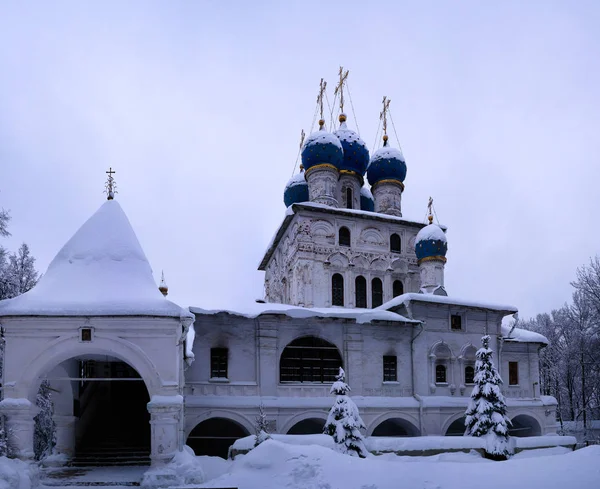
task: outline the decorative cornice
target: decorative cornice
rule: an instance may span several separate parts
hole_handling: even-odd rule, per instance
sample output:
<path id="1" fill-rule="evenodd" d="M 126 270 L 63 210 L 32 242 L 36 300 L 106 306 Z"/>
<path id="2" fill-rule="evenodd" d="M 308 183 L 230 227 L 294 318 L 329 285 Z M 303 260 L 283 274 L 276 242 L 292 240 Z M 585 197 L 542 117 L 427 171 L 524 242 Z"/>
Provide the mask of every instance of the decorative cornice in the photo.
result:
<path id="1" fill-rule="evenodd" d="M 418 260 L 417 264 L 419 265 L 424 262 L 431 261 L 440 261 L 444 263 L 448 262 L 447 261 L 446 257 L 439 255 L 435 256 L 431 256 L 422 258 Z"/>
<path id="2" fill-rule="evenodd" d="M 323 169 L 331 169 L 337 172 L 338 172 L 338 168 L 333 165 L 328 163 L 323 163 L 321 164 L 315 165 L 306 170 L 305 171 L 305 179 L 309 180 L 308 179 L 308 175 L 314 171 L 312 170 Z"/>
<path id="3" fill-rule="evenodd" d="M 382 184 L 393 184 L 397 185 L 402 189 L 400 190 L 404 192 L 405 186 L 403 183 L 398 180 L 394 179 L 384 179 L 377 181 L 372 187 L 373 190 Z"/>
<path id="4" fill-rule="evenodd" d="M 341 169 L 340 171 L 339 169 L 340 177 L 346 175 L 358 178 L 360 182 L 361 188 L 364 184 L 364 179 L 362 175 L 352 170 Z"/>

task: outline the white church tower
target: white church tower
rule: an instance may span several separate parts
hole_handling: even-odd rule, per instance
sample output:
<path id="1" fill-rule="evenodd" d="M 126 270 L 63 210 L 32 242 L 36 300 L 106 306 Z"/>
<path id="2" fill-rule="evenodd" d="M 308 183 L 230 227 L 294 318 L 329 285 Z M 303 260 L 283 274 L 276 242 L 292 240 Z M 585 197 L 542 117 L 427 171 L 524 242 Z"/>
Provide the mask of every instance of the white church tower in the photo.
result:
<path id="1" fill-rule="evenodd" d="M 259 266 L 265 273 L 265 301 L 310 307 L 333 307 L 372 308 L 406 292 L 417 292 L 443 294 L 443 263 L 447 247 L 434 258 L 428 238 L 433 226 L 445 239 L 444 230 L 435 224 L 430 226 L 403 218 L 401 205 L 407 167 L 401 150 L 390 145 L 387 130 L 390 101 L 384 96 L 381 116 L 383 131 L 383 146 L 370 157 L 367 146 L 357 133 L 348 127 L 344 106 L 344 95 L 348 72 L 340 68 L 339 81 L 334 91 L 339 98 L 339 128 L 331 133 L 326 130 L 323 115 L 323 101 L 326 85 L 322 79 L 317 100 L 321 114 L 319 130 L 309 136 L 303 144 L 301 171 L 290 180 L 284 191 L 284 202 L 289 210 Z M 417 243 L 427 248 L 414 251 Z M 422 228 L 428 229 L 426 235 L 419 234 Z M 365 186 L 365 175 L 371 187 Z"/>

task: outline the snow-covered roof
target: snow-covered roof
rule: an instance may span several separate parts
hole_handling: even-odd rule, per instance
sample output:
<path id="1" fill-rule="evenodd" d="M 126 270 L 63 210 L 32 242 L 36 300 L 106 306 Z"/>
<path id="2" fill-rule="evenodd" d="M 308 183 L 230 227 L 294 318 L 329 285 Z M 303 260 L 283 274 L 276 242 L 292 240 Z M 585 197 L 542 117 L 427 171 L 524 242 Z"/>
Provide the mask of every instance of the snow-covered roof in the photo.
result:
<path id="1" fill-rule="evenodd" d="M 392 222 L 420 229 L 427 225 L 423 222 L 411 220 L 396 216 L 357 209 L 336 208 L 327 205 L 314 202 L 305 202 L 301 203 L 295 203 L 287 208 L 284 219 L 275 233 L 268 246 L 264 256 L 261 261 L 258 268 L 260 270 L 265 270 L 280 240 L 289 226 L 295 214 L 299 211 L 309 211 L 325 213 L 336 215 L 348 216 L 385 222 Z M 445 230 L 446 226 L 440 225 L 441 230 Z"/>
<path id="2" fill-rule="evenodd" d="M 412 301 L 463 306 L 478 309 L 497 311 L 512 314 L 518 311 L 514 306 L 498 304 L 462 299 L 454 297 L 435 295 L 431 294 L 411 293 L 407 293 L 396 297 L 387 302 L 374 310 L 390 310 L 402 306 L 406 306 Z"/>
<path id="3" fill-rule="evenodd" d="M 221 313 L 225 313 L 248 318 L 255 318 L 262 315 L 275 314 L 285 315 L 292 318 L 308 318 L 313 317 L 326 318 L 353 319 L 359 324 L 369 323 L 373 321 L 390 321 L 404 323 L 419 323 L 420 321 L 409 319 L 399 314 L 390 311 L 359 308 L 343 308 L 339 307 L 321 308 L 308 308 L 284 304 L 272 303 L 250 303 L 243 306 L 238 307 L 234 310 L 221 309 L 215 310 L 207 310 L 202 308 L 194 307 L 189 308 L 192 313 L 199 315 L 212 315 Z"/>
<path id="4" fill-rule="evenodd" d="M 18 297 L 0 302 L 0 316 L 95 316 L 134 315 L 175 317 L 190 316 L 188 311 L 165 299 L 155 283 L 150 265 L 133 230 L 129 221 L 118 202 L 109 199 L 81 227 L 63 247 L 50 264 L 47 271 L 33 289 Z"/>
<path id="5" fill-rule="evenodd" d="M 523 329 L 517 328 L 512 329 L 511 325 L 502 325 L 502 335 L 505 341 L 509 341 L 529 343 L 538 343 L 548 345 L 549 343 L 548 339 L 541 334 Z"/>

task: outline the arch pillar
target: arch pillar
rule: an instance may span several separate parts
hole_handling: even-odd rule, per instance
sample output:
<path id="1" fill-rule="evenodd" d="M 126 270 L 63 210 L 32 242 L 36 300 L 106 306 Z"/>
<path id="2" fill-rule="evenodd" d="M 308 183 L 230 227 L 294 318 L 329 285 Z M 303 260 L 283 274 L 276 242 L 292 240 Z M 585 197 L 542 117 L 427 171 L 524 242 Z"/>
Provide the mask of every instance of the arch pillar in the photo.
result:
<path id="1" fill-rule="evenodd" d="M 38 410 L 27 398 L 5 398 L 0 404 L 0 413 L 4 415 L 6 419 L 5 427 L 7 432 L 8 444 L 12 449 L 16 457 L 22 460 L 33 460 L 34 456 L 33 444 L 34 428 L 34 418 Z"/>
<path id="2" fill-rule="evenodd" d="M 179 451 L 183 449 L 183 398 L 180 394 L 171 396 L 153 396 L 147 406 L 148 412 L 150 413 L 151 437 L 151 452 L 150 456 L 152 465 L 162 465 L 169 462 L 175 455 Z"/>
<path id="3" fill-rule="evenodd" d="M 54 414 L 53 419 L 55 426 L 56 444 L 53 451 L 62 458 L 70 459 L 74 457 L 75 453 L 75 431 L 76 423 L 78 418 L 72 415 L 62 415 Z"/>

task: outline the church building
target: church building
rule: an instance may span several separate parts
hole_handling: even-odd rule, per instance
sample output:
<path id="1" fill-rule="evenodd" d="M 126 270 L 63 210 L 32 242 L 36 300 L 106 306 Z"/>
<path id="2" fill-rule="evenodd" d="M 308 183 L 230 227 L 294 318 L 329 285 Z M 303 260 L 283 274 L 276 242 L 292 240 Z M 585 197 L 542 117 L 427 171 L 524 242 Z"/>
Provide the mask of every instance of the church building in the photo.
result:
<path id="1" fill-rule="evenodd" d="M 112 191 L 112 172 L 109 176 L 108 199 L 58 253 L 37 285 L 24 295 L 0 303 L 0 326 L 5 345 L 0 412 L 6 417 L 11 443 L 21 459 L 33 457 L 35 402 L 40 383 L 47 379 L 53 394 L 57 454 L 74 464 L 112 463 L 116 460 L 158 464 L 169 460 L 187 443 L 197 454 L 224 455 L 235 439 L 254 433 L 255 417 L 265 412 L 272 433 L 288 434 L 321 433 L 334 398 L 328 393 L 339 367 L 343 367 L 369 436 L 463 435 L 463 417 L 474 381 L 475 353 L 484 334 L 490 334 L 494 360 L 501 375 L 514 437 L 555 433 L 556 399 L 540 395 L 539 352 L 548 342 L 539 334 L 501 325 L 504 318 L 518 313 L 513 306 L 454 298 L 443 283 L 448 243 L 445 227 L 435 223 L 430 199 L 428 223 L 403 218 L 402 204 L 407 168 L 403 153 L 388 142 L 385 99 L 383 114 L 383 146 L 371 155 L 357 133 L 348 127 L 342 97 L 338 129 L 328 133 L 322 114 L 319 127 L 302 145 L 302 169 L 284 188 L 285 215 L 258 268 L 265 273 L 264 300 L 231 310 L 213 310 L 208 303 L 182 307 L 168 300 L 164 280 L 157 286 L 152 270 L 132 227 Z"/>

